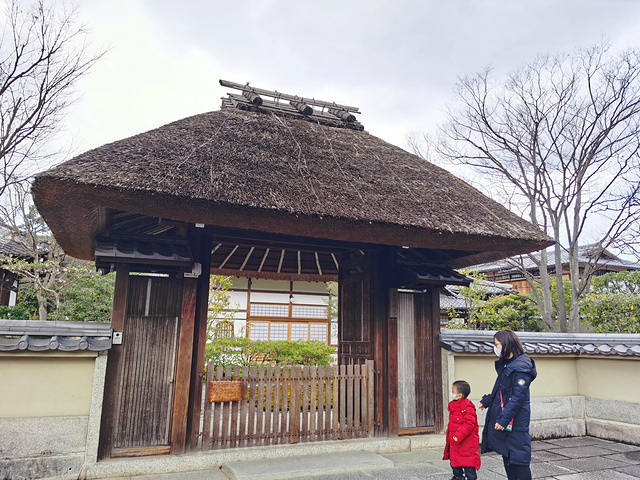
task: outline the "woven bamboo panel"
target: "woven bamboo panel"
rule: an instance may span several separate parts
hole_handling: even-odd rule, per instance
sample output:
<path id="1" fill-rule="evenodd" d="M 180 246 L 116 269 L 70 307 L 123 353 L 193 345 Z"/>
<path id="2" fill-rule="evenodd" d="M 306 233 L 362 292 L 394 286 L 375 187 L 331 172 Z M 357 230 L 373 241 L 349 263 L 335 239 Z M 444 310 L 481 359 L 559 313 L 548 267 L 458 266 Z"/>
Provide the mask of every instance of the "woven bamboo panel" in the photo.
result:
<path id="1" fill-rule="evenodd" d="M 219 402 L 240 401 L 243 399 L 242 390 L 242 381 L 212 381 L 209 385 L 209 402 Z"/>

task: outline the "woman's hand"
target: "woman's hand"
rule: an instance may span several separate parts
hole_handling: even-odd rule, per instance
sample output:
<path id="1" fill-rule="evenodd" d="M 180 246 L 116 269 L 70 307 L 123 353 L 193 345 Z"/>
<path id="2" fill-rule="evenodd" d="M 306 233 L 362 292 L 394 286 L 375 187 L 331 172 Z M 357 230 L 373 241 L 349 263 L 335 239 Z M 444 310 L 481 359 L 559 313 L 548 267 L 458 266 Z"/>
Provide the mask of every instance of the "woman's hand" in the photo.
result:
<path id="1" fill-rule="evenodd" d="M 485 409 L 485 407 L 480 401 L 478 404 L 479 411 L 480 409 L 481 411 Z"/>
<path id="2" fill-rule="evenodd" d="M 505 430 L 505 427 L 504 427 L 498 423 L 496 421 L 494 428 L 497 430 Z"/>

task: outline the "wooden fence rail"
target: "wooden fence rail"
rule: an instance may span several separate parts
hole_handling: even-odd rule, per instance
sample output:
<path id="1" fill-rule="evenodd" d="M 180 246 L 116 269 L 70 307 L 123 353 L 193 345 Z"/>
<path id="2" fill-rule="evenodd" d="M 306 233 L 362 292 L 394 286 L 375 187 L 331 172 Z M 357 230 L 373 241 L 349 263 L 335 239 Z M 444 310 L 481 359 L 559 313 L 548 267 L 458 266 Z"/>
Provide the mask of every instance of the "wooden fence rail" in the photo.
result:
<path id="1" fill-rule="evenodd" d="M 201 448 L 205 450 L 367 437 L 373 436 L 374 369 L 372 360 L 363 365 L 319 366 L 308 367 L 290 366 L 215 367 L 208 364 Z"/>

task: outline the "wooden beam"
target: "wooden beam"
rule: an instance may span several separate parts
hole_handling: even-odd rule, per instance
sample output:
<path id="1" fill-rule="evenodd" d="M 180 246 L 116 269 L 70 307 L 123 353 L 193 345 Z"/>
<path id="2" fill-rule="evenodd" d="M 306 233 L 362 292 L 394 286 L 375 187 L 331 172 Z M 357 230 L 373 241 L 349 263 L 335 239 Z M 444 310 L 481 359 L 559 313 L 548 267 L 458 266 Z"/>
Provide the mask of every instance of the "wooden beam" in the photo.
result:
<path id="1" fill-rule="evenodd" d="M 345 110 L 359 113 L 359 108 L 357 107 L 338 104 L 333 102 L 318 100 L 311 98 L 300 97 L 296 95 L 290 95 L 276 91 L 272 91 L 250 86 L 224 80 L 219 80 L 220 85 L 226 87 L 244 91 L 249 90 L 257 94 L 268 96 L 278 99 L 290 100 L 303 102 L 312 105 L 324 107 L 337 107 Z"/>
<path id="2" fill-rule="evenodd" d="M 312 114 L 313 113 L 314 113 L 313 107 L 303 102 L 291 100 L 290 104 L 299 110 L 302 114 L 307 116 Z"/>
<path id="3" fill-rule="evenodd" d="M 243 270 L 252 254 L 255 248 L 253 245 L 250 249 L 250 250 L 246 256 L 239 270 Z"/>
<path id="4" fill-rule="evenodd" d="M 282 249 L 281 253 L 278 267 L 277 272 L 278 273 L 282 272 L 281 271 L 281 269 L 283 262 L 285 253 L 285 249 Z"/>
<path id="5" fill-rule="evenodd" d="M 108 355 L 101 420 L 98 454 L 99 459 L 109 458 L 111 454 L 115 413 L 117 400 L 119 371 L 120 367 L 122 345 L 112 345 Z M 122 332 L 124 328 L 128 299 L 129 277 L 129 264 L 117 264 L 111 321 L 112 330 Z"/>
<path id="6" fill-rule="evenodd" d="M 261 272 L 265 261 L 270 251 L 270 248 L 267 248 L 264 254 L 259 267 L 257 272 Z"/>
<path id="7" fill-rule="evenodd" d="M 223 268 L 224 266 L 227 262 L 233 255 L 238 248 L 240 246 L 236 245 L 235 245 L 231 252 L 230 252 L 218 268 Z"/>
<path id="8" fill-rule="evenodd" d="M 252 104 L 256 106 L 261 106 L 263 103 L 263 99 L 252 89 L 247 88 L 243 89 L 242 95 L 249 100 Z"/>
<path id="9" fill-rule="evenodd" d="M 322 275 L 322 269 L 319 260 L 318 252 L 314 252 L 316 263 L 317 268 L 319 275 Z"/>

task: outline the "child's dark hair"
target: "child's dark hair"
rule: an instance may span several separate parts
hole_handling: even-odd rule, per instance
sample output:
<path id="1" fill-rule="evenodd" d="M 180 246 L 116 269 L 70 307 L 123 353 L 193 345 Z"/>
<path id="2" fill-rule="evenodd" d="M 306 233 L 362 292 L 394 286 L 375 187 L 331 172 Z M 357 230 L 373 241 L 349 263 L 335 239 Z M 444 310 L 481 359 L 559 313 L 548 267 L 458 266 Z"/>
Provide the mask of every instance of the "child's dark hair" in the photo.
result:
<path id="1" fill-rule="evenodd" d="M 467 398 L 471 392 L 471 390 L 470 386 L 466 381 L 458 380 L 459 381 L 454 381 L 452 385 L 456 390 L 457 392 L 462 394 L 465 398 Z"/>
<path id="2" fill-rule="evenodd" d="M 519 339 L 513 330 L 506 329 L 497 332 L 494 336 L 500 343 L 502 346 L 500 359 L 508 359 L 512 353 L 514 358 L 524 353 L 524 349 Z"/>

